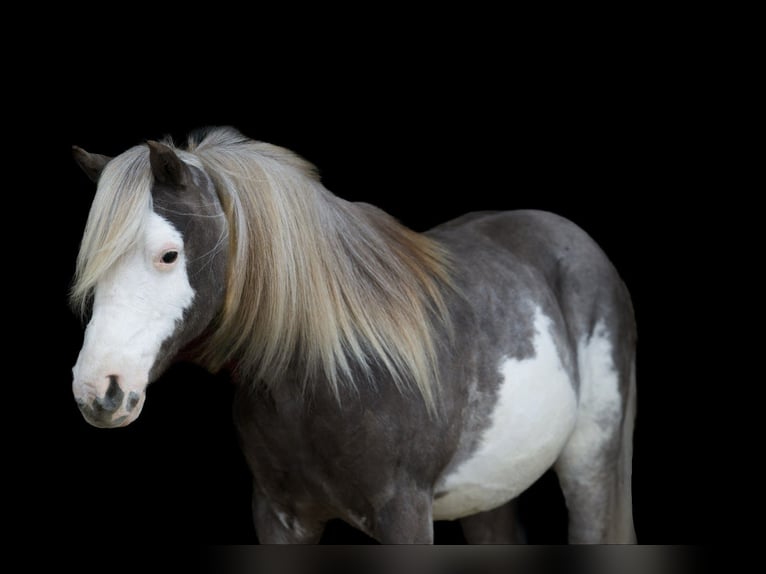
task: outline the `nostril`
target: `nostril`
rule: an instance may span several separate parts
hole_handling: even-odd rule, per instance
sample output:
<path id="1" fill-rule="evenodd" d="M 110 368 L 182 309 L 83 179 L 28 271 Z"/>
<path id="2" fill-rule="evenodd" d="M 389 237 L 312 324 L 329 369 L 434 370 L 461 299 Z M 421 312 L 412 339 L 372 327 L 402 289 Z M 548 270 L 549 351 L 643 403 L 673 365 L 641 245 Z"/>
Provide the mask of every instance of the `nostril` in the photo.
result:
<path id="1" fill-rule="evenodd" d="M 108 375 L 109 384 L 103 399 L 101 400 L 97 400 L 98 407 L 109 412 L 112 412 L 118 409 L 121 404 L 124 397 L 124 391 L 120 388 L 117 375 Z"/>
<path id="2" fill-rule="evenodd" d="M 126 408 L 128 412 L 132 412 L 137 405 L 140 399 L 140 395 L 132 391 L 128 394 L 128 399 L 126 403 Z"/>
<path id="3" fill-rule="evenodd" d="M 83 399 L 78 397 L 76 399 L 75 397 L 76 404 L 79 406 L 77 407 L 82 407 L 86 405 L 86 401 Z"/>

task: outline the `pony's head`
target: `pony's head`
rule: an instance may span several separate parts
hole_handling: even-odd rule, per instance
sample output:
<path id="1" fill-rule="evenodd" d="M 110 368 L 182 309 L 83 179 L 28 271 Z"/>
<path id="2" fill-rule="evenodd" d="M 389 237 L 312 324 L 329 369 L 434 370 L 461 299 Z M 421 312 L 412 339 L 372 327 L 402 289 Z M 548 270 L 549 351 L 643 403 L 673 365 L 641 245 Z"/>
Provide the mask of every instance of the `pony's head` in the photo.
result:
<path id="1" fill-rule="evenodd" d="M 193 156 L 162 143 L 149 142 L 112 158 L 74 148 L 74 159 L 98 186 L 88 219 L 78 259 L 72 301 L 84 317 L 90 316 L 81 350 L 73 371 L 73 390 L 76 401 L 85 419 L 97 428 L 125 426 L 137 418 L 144 406 L 146 386 L 164 371 L 183 348 L 188 346 L 204 332 L 223 304 L 224 287 L 220 279 L 225 273 L 227 254 L 227 228 L 223 211 L 212 181 Z"/>

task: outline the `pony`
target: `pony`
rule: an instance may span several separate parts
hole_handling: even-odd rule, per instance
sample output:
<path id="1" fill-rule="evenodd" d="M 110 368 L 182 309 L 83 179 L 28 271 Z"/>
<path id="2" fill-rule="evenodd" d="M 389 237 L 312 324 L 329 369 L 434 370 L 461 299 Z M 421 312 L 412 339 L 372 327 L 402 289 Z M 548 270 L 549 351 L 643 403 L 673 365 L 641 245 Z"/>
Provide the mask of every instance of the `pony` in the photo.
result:
<path id="1" fill-rule="evenodd" d="M 76 162 L 97 185 L 82 239 L 71 292 L 71 303 L 87 325 L 73 373 L 73 396 L 86 422 L 103 429 L 128 425 L 141 414 L 148 388 L 174 361 L 191 361 L 214 373 L 225 372 L 236 387 L 232 411 L 253 483 L 252 513 L 258 538 L 263 543 L 317 543 L 328 520 L 339 518 L 382 543 L 433 543 L 433 520 L 459 520 L 468 543 L 500 543 L 524 540 L 514 513 L 514 500 L 551 467 L 558 478 L 568 510 L 568 538 L 571 543 L 635 542 L 631 493 L 632 439 L 636 405 L 635 355 L 636 329 L 630 294 L 606 255 L 582 229 L 556 214 L 531 210 L 470 213 L 419 234 L 372 205 L 346 201 L 325 189 L 314 166 L 289 150 L 246 137 L 231 127 L 193 132 L 183 148 L 168 139 L 140 144 L 113 158 L 73 147 Z"/>

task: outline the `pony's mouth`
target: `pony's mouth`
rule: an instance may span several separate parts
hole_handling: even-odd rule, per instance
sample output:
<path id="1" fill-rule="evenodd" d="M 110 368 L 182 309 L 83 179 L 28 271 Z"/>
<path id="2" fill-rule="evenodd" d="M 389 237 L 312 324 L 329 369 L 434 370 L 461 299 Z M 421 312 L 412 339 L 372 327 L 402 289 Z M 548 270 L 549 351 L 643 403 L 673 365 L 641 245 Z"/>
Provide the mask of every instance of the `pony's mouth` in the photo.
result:
<path id="1" fill-rule="evenodd" d="M 141 412 L 144 401 L 144 396 L 143 392 L 140 396 L 132 392 L 131 395 L 135 395 L 135 399 L 115 410 L 111 410 L 105 409 L 99 400 L 95 400 L 90 403 L 77 399 L 77 405 L 84 419 L 91 425 L 98 428 L 117 428 L 126 426 L 136 420 Z"/>
<path id="2" fill-rule="evenodd" d="M 104 421 L 100 419 L 96 419 L 90 416 L 83 411 L 83 416 L 88 423 L 93 426 L 99 428 L 117 428 L 125 426 L 131 422 L 126 414 L 122 416 L 114 418 L 110 421 Z"/>
<path id="3" fill-rule="evenodd" d="M 82 413 L 84 419 L 91 425 L 98 428 L 117 428 L 127 426 L 137 418 L 138 413 L 134 414 L 116 416 L 107 418 L 100 416 L 94 414 L 93 410 L 86 407 L 80 407 L 81 415 Z"/>

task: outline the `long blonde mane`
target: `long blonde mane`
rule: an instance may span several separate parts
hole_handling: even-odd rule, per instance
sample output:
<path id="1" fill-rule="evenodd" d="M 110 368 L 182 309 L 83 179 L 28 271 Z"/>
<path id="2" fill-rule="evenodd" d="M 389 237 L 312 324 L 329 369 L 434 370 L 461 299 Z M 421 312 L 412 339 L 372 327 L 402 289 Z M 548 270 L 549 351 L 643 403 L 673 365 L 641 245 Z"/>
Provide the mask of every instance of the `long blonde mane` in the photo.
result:
<path id="1" fill-rule="evenodd" d="M 318 378 L 326 379 L 339 399 L 341 387 L 354 389 L 360 378 L 370 378 L 377 369 L 384 369 L 402 392 L 414 385 L 432 411 L 435 407 L 437 380 L 435 332 L 449 333 L 449 319 L 443 292 L 451 286 L 447 254 L 436 242 L 403 226 L 375 207 L 341 200 L 322 186 L 313 166 L 286 149 L 246 138 L 231 128 L 217 128 L 190 142 L 185 150 L 175 149 L 183 160 L 203 168 L 215 184 L 227 218 L 230 244 L 225 304 L 201 359 L 212 372 L 232 365 L 239 377 L 275 386 L 287 377 L 303 379 L 304 388 Z M 151 206 L 150 186 L 134 173 L 137 164 L 142 164 L 148 179 L 152 176 L 147 160 L 121 161 L 121 155 L 107 166 L 90 214 L 80 255 L 73 299 L 82 302 L 100 274 L 136 240 L 141 217 L 128 221 L 137 212 L 131 202 L 107 206 L 117 195 L 128 195 L 133 203 Z M 103 250 L 105 229 L 120 237 Z M 106 216 L 121 225 L 97 225 Z M 116 186 L 131 186 L 134 197 Z M 125 154 L 143 157 L 134 147 Z"/>

